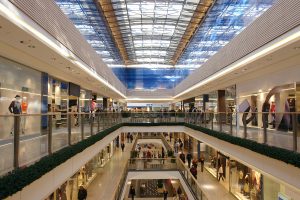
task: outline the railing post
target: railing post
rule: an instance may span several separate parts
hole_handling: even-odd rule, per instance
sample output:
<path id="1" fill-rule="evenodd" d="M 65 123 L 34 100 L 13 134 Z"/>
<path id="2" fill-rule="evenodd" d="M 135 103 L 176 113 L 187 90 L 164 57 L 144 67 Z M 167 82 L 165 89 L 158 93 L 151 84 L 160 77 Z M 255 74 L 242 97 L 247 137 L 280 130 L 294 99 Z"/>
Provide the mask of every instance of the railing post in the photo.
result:
<path id="1" fill-rule="evenodd" d="M 247 126 L 246 119 L 242 118 L 243 122 L 243 126 L 244 130 L 243 138 L 247 138 Z"/>
<path id="2" fill-rule="evenodd" d="M 19 154 L 20 138 L 20 116 L 14 116 L 14 168 L 18 168 L 19 166 Z"/>
<path id="3" fill-rule="evenodd" d="M 52 153 L 52 115 L 49 115 L 48 118 L 48 155 L 51 155 Z"/>
<path id="4" fill-rule="evenodd" d="M 97 131 L 99 134 L 100 130 L 100 114 L 98 112 L 97 117 Z"/>
<path id="5" fill-rule="evenodd" d="M 297 130 L 297 118 L 296 113 L 293 113 L 292 116 L 292 122 L 293 128 L 292 126 L 293 130 L 293 151 L 297 151 L 297 133 L 298 135 Z"/>
<path id="6" fill-rule="evenodd" d="M 84 116 L 86 115 L 80 114 L 80 118 L 81 128 L 81 140 L 84 140 Z"/>
<path id="7" fill-rule="evenodd" d="M 204 123 L 204 127 L 206 128 L 207 127 L 206 120 L 206 114 L 208 113 L 204 112 L 204 121 L 203 119 Z"/>
<path id="8" fill-rule="evenodd" d="M 222 122 L 223 118 L 222 113 L 219 113 L 219 132 L 222 132 Z"/>
<path id="9" fill-rule="evenodd" d="M 211 121 L 211 130 L 213 130 L 213 118 Z"/>
<path id="10" fill-rule="evenodd" d="M 233 121 L 232 123 L 233 120 L 233 116 L 232 118 L 233 113 L 230 113 L 230 134 L 233 135 Z"/>
<path id="11" fill-rule="evenodd" d="M 68 137 L 68 144 L 70 147 L 71 143 L 71 115 L 69 112 L 67 115 L 67 123 Z"/>
<path id="12" fill-rule="evenodd" d="M 93 122 L 94 120 L 93 113 L 91 113 L 90 124 L 90 133 L 91 137 L 93 134 Z"/>

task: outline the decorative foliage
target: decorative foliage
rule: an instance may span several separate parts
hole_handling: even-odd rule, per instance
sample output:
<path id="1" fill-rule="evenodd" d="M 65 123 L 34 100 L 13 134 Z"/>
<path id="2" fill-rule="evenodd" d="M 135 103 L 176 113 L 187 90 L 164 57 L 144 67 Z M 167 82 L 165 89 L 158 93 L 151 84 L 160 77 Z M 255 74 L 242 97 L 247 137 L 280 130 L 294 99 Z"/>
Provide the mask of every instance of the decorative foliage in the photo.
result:
<path id="1" fill-rule="evenodd" d="M 0 178 L 0 199 L 4 199 L 13 194 L 22 190 L 26 186 L 30 184 L 44 175 L 69 159 L 102 139 L 109 134 L 123 126 L 185 126 L 204 133 L 224 141 L 240 146 L 258 153 L 284 162 L 300 168 L 300 154 L 292 151 L 276 147 L 258 143 L 254 141 L 232 136 L 227 134 L 190 124 L 181 122 L 176 123 L 121 123 L 105 130 L 73 145 L 64 148 L 48 156 L 44 157 L 34 164 L 22 169 L 17 169 L 6 175 Z M 168 156 L 172 158 L 174 152 L 168 150 Z"/>

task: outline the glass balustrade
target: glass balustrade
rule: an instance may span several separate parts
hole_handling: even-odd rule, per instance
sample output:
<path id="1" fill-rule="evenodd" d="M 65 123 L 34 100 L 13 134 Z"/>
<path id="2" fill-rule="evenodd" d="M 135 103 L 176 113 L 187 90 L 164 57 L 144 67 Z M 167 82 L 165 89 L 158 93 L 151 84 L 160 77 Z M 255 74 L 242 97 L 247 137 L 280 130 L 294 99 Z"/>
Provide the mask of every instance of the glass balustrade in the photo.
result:
<path id="1" fill-rule="evenodd" d="M 110 113 L 108 112 L 90 113 L 76 113 L 72 112 L 62 116 L 57 113 L 17 115 L 0 115 L 0 175 L 6 174 L 15 168 L 25 167 L 37 161 L 44 156 L 48 155 L 63 148 L 76 143 L 115 125 L 121 123 L 169 123 L 182 122 L 216 131 L 233 136 L 247 139 L 297 152 L 300 152 L 300 137 L 298 133 L 300 128 L 300 113 L 260 113 L 252 112 L 234 113 L 194 112 L 190 113 L 186 112 L 119 112 Z"/>

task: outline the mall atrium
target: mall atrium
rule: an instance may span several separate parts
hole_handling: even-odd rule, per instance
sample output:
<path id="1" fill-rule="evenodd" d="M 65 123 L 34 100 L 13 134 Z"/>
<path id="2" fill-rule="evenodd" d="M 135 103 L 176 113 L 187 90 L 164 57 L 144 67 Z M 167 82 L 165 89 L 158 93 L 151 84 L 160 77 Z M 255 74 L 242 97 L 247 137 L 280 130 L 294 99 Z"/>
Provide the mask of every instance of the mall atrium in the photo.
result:
<path id="1" fill-rule="evenodd" d="M 0 200 L 205 200 L 300 200 L 300 0 L 0 0 Z"/>

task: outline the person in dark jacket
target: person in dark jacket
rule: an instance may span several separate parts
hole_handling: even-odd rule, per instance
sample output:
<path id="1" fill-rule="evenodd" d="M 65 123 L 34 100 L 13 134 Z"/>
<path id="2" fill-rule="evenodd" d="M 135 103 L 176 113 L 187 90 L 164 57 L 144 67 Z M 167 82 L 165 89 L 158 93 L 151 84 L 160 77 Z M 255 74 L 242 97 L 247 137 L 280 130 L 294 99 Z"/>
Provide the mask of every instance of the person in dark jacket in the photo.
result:
<path id="1" fill-rule="evenodd" d="M 191 166 L 192 156 L 190 152 L 189 152 L 186 157 L 186 158 L 188 162 L 188 166 L 190 169 Z"/>
<path id="2" fill-rule="evenodd" d="M 179 156 L 183 163 L 185 163 L 185 156 L 183 152 L 179 155 Z"/>
<path id="3" fill-rule="evenodd" d="M 168 195 L 168 191 L 166 190 L 163 191 L 163 196 L 164 200 L 167 200 Z"/>
<path id="4" fill-rule="evenodd" d="M 193 175 L 196 180 L 197 178 L 197 170 L 193 165 L 192 168 L 190 170 L 191 174 Z"/>
<path id="5" fill-rule="evenodd" d="M 203 156 L 201 156 L 200 161 L 201 168 L 201 172 L 203 172 L 204 166 L 204 162 L 205 160 Z"/>
<path id="6" fill-rule="evenodd" d="M 87 190 L 82 186 L 81 185 L 78 191 L 78 200 L 86 200 L 87 196 Z"/>
<path id="7" fill-rule="evenodd" d="M 130 189 L 129 193 L 131 197 L 132 200 L 134 200 L 135 192 L 135 188 L 134 190 L 133 186 L 131 186 Z"/>
<path id="8" fill-rule="evenodd" d="M 122 141 L 121 146 L 122 152 L 124 152 L 125 145 Z"/>

